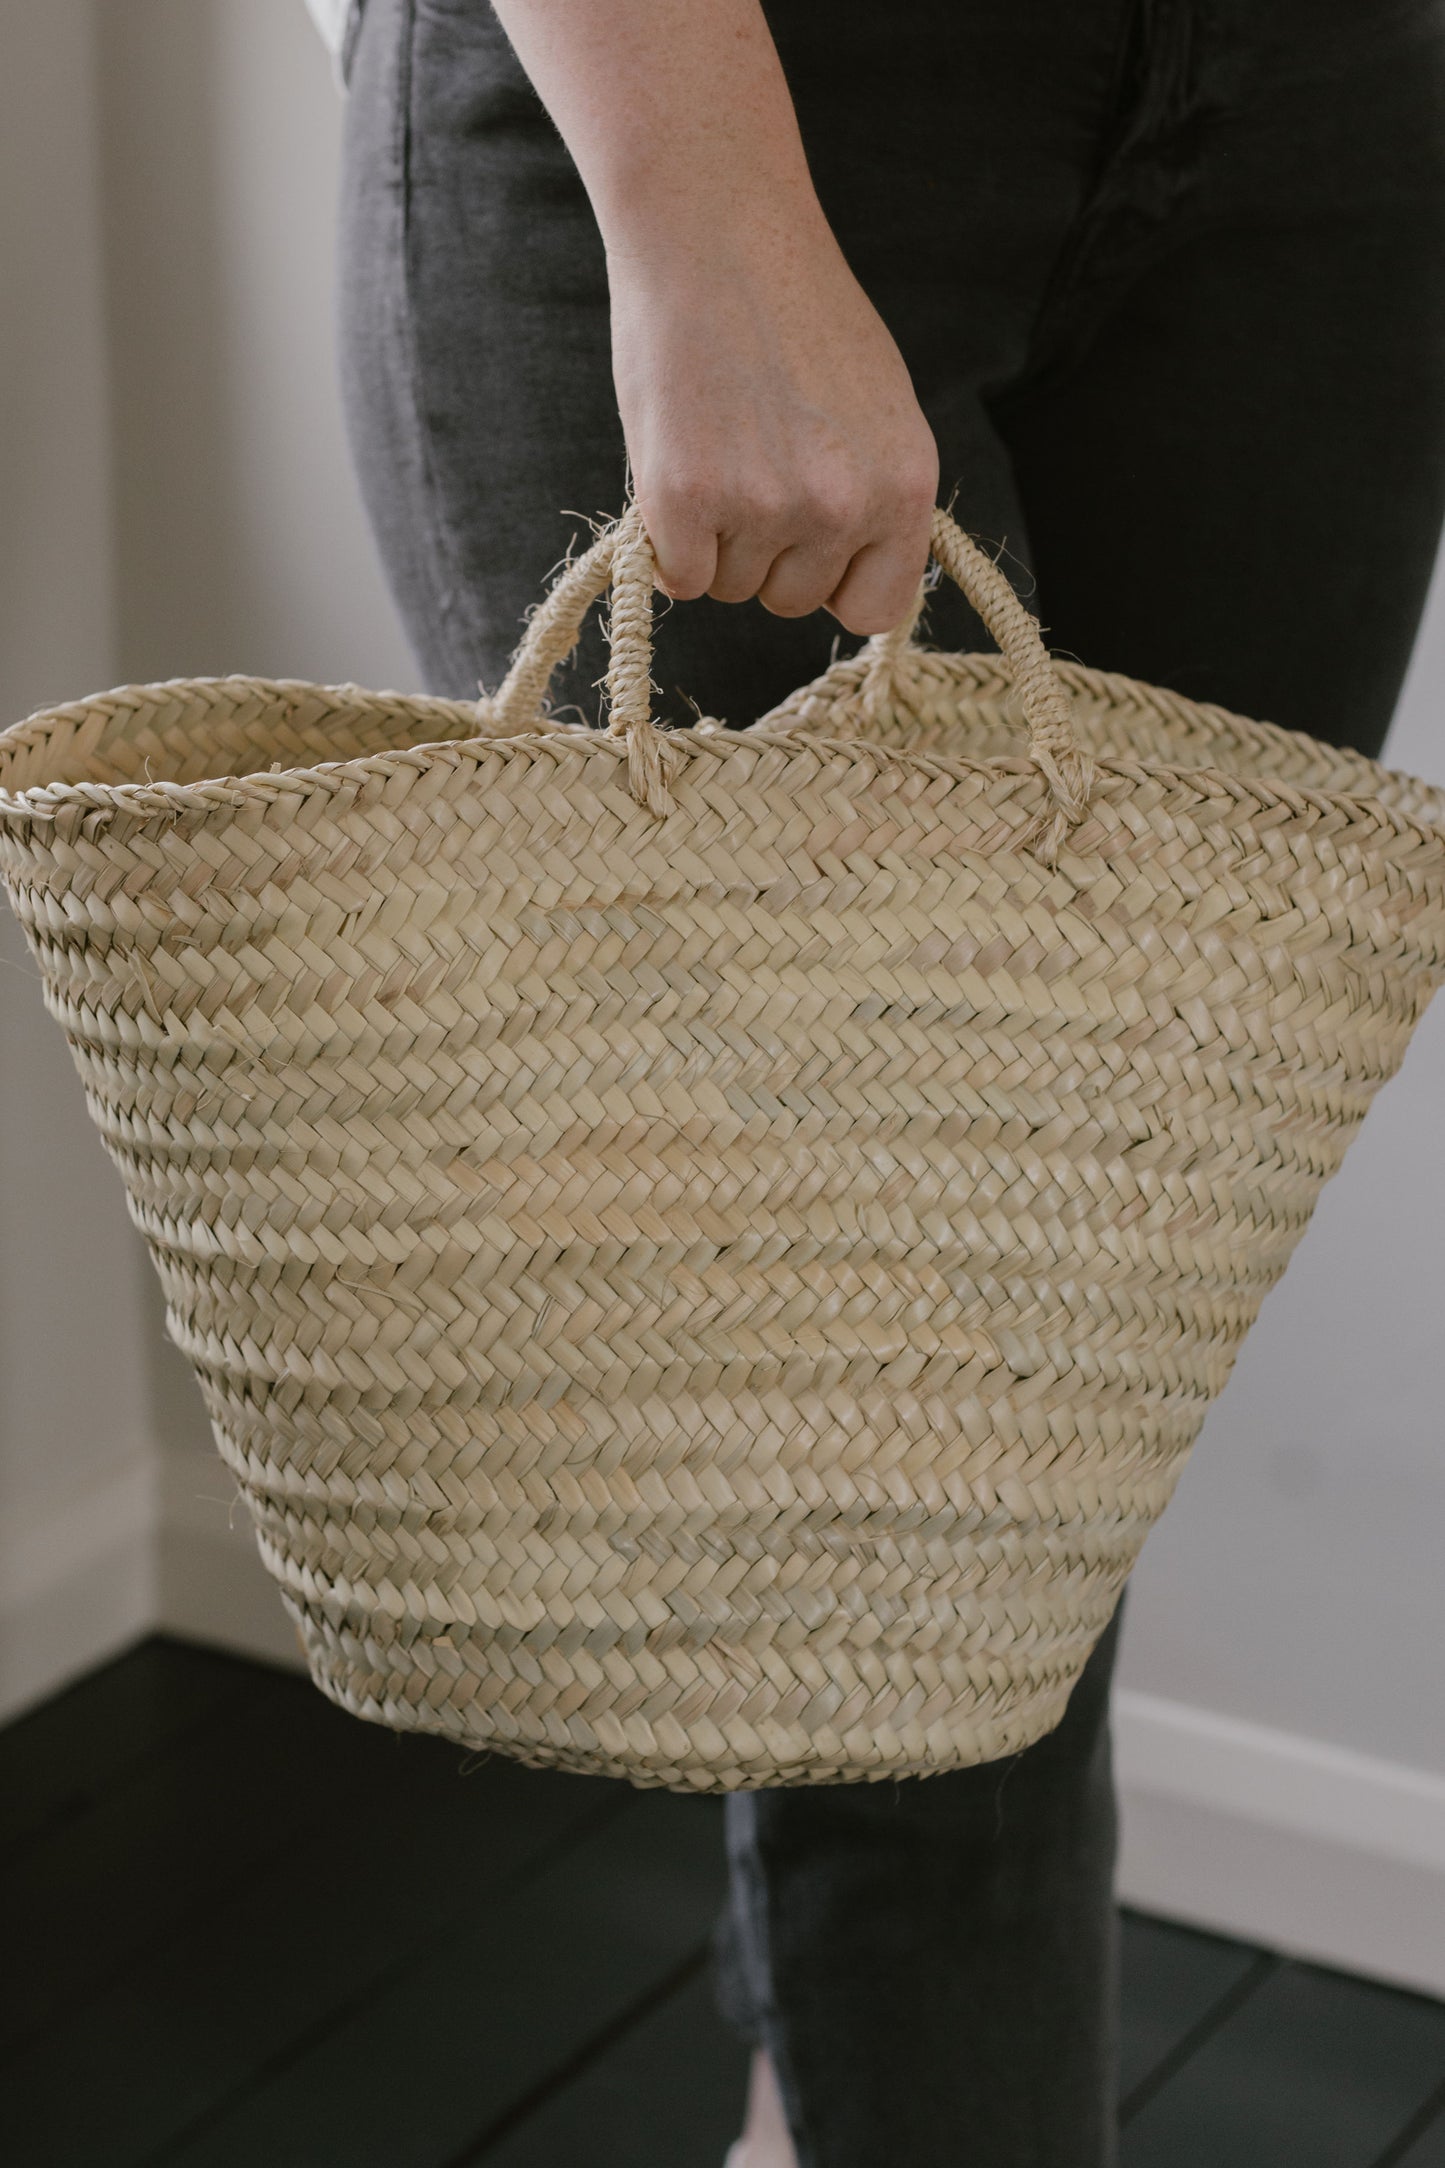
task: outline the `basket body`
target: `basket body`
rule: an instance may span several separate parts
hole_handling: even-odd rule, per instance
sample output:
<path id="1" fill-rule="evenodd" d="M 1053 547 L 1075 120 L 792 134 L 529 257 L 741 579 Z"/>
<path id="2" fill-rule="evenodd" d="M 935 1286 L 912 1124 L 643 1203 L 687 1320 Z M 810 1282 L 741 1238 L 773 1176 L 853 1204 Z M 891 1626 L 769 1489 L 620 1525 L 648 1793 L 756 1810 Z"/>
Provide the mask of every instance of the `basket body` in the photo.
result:
<path id="1" fill-rule="evenodd" d="M 1051 871 L 1018 846 L 1040 797 L 995 660 L 918 654 L 866 703 L 862 665 L 843 662 L 752 729 L 677 732 L 676 810 L 657 822 L 627 796 L 623 747 L 575 726 L 488 739 L 460 704 L 236 679 L 133 688 L 37 718 L 0 736 L 0 869 L 164 1287 L 167 1309 L 320 1689 L 358 1716 L 560 1766 L 695 1791 L 923 1774 L 1012 1754 L 1053 1728 L 1253 1318 L 1445 971 L 1445 804 L 1427 786 L 1311 740 L 1080 668 L 1061 670 L 1100 772 L 1095 800 Z"/>

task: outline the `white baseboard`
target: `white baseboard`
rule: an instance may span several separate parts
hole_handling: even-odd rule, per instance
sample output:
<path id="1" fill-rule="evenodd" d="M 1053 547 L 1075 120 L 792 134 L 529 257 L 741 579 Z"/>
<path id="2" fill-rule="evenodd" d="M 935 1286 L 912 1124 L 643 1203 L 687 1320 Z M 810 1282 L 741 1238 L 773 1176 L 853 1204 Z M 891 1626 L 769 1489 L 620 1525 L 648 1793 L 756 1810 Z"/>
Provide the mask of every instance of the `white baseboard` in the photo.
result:
<path id="1" fill-rule="evenodd" d="M 1113 1706 L 1115 1764 L 1121 1804 L 1120 1896 L 1141 1909 L 1398 1985 L 1445 1996 L 1445 1777 L 1126 1689 L 1116 1689 Z"/>
<path id="2" fill-rule="evenodd" d="M 41 1515 L 7 1521 L 0 1536 L 0 1723 L 12 1720 L 153 1630 L 155 1606 L 154 1532 L 159 1508 L 155 1457 L 148 1453 L 133 1457 L 88 1490 Z"/>

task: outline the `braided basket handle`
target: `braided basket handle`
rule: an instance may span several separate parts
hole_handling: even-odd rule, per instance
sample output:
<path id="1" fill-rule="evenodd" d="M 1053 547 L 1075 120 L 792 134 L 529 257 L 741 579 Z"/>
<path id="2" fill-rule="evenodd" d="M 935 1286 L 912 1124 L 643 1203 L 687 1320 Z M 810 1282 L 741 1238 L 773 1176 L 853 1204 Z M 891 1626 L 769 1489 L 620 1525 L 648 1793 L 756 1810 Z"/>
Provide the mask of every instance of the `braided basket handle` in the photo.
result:
<path id="1" fill-rule="evenodd" d="M 490 736 L 534 730 L 552 673 L 574 648 L 587 608 L 610 585 L 608 735 L 627 738 L 629 785 L 635 800 L 661 818 L 675 808 L 667 785 L 678 756 L 650 717 L 654 559 L 638 506 L 634 503 L 561 575 L 533 614 L 499 691 L 482 701 Z M 1048 782 L 1049 804 L 1023 837 L 1024 845 L 1051 868 L 1068 829 L 1085 817 L 1096 769 L 1074 737 L 1069 700 L 1043 642 L 1039 625 L 998 567 L 941 508 L 934 508 L 930 552 L 964 593 L 997 643 L 1020 702 L 1028 733 L 1028 757 Z M 922 583 L 912 608 L 895 629 L 873 638 L 865 699 L 876 702 L 911 639 L 925 595 Z"/>

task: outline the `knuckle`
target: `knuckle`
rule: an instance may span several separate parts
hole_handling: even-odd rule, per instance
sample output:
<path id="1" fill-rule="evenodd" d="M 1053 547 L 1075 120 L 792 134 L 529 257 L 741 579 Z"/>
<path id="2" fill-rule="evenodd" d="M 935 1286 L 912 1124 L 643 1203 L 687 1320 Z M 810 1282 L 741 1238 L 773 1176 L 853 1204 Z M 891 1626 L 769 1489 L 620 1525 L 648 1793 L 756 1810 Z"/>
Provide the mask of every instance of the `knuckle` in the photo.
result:
<path id="1" fill-rule="evenodd" d="M 900 475 L 894 480 L 891 495 L 897 519 L 901 525 L 911 529 L 926 521 L 932 513 L 937 497 L 937 475 L 927 472 Z"/>
<path id="2" fill-rule="evenodd" d="M 740 492 L 734 516 L 737 528 L 741 531 L 770 538 L 785 532 L 792 524 L 794 509 L 791 493 L 777 482 L 753 482 Z"/>
<path id="3" fill-rule="evenodd" d="M 891 466 L 890 473 L 894 496 L 899 501 L 912 504 L 924 499 L 930 507 L 936 501 L 940 474 L 940 460 L 936 444 L 930 435 L 926 440 L 914 445 Z"/>
<path id="4" fill-rule="evenodd" d="M 818 482 L 811 491 L 808 506 L 808 524 L 813 531 L 831 540 L 851 539 L 863 526 L 867 512 L 867 495 L 855 478 L 837 477 Z"/>
<path id="5" fill-rule="evenodd" d="M 690 469 L 679 473 L 663 475 L 654 482 L 645 498 L 637 491 L 645 516 L 650 512 L 660 524 L 667 524 L 690 534 L 711 531 L 718 492 L 716 481 L 705 471 Z"/>

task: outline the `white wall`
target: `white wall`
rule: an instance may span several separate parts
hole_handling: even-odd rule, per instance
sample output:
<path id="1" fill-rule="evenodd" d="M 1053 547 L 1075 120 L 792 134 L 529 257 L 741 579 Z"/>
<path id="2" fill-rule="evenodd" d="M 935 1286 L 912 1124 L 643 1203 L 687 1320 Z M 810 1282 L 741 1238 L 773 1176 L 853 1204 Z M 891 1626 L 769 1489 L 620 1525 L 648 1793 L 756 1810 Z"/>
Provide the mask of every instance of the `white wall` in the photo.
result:
<path id="1" fill-rule="evenodd" d="M 103 77 L 112 376 L 116 409 L 119 661 L 126 681 L 231 671 L 417 689 L 421 686 L 377 566 L 346 451 L 336 390 L 332 328 L 333 237 L 342 110 L 326 55 L 300 0 L 97 0 Z M 164 1334 L 160 1287 L 147 1261 L 144 1289 L 163 1513 L 157 1560 L 159 1614 L 166 1626 L 295 1663 L 293 1631 L 260 1568 L 245 1511 L 212 1443 L 198 1389 L 186 1363 Z"/>
<path id="2" fill-rule="evenodd" d="M 380 577 L 351 476 L 333 384 L 329 269 L 340 113 L 327 59 L 298 0 L 0 0 L 0 253 L 6 301 L 0 332 L 0 717 L 9 722 L 38 706 L 119 682 L 234 670 L 409 687 L 418 682 Z M 255 1558 L 188 1369 L 164 1334 L 160 1287 L 91 1120 L 63 1037 L 47 1015 L 18 925 L 0 909 L 0 1490 L 0 1715 L 13 1713 L 163 1619 L 295 1660 L 294 1643 Z"/>
<path id="3" fill-rule="evenodd" d="M 1122 1683 L 1445 1774 L 1445 1569 L 1445 1132 L 1445 995 L 1426 1014 L 1400 1073 L 1381 1091 L 1277 1287 L 1270 1293 L 1132 1581 Z M 1445 785 L 1445 561 L 1441 562 L 1409 679 L 1383 755 L 1386 763 Z"/>
<path id="4" fill-rule="evenodd" d="M 411 688 L 420 686 L 376 564 L 346 453 L 335 383 L 331 306 L 341 109 L 326 55 L 300 0 L 95 0 L 103 75 L 109 296 L 116 412 L 119 638 L 126 679 L 238 671 Z"/>
<path id="5" fill-rule="evenodd" d="M 1445 1192 L 1445 994 L 1423 1019 L 1401 1071 L 1383 1088 L 1213 1406 L 1173 1500 L 1134 1571 L 1119 1666 L 1118 1735 L 1124 1780 L 1124 1888 L 1146 1903 L 1445 1991 Z M 1410 673 L 1381 759 L 1434 783 L 1445 783 L 1445 556 L 1440 559 Z M 1203 1713 L 1193 1731 L 1178 1713 Z"/>
<path id="6" fill-rule="evenodd" d="M 153 1468 L 145 1374 L 141 1271 L 150 1269 L 116 1174 L 90 1121 L 65 1039 L 41 1009 L 38 978 L 12 914 L 0 908 L 0 1497 L 0 1711 L 20 1704 L 142 1628 L 152 1611 Z M 106 368 L 101 305 L 94 60 L 87 0 L 0 0 L 0 462 L 0 715 L 7 723 L 44 704 L 112 681 L 115 676 Z"/>
<path id="7" fill-rule="evenodd" d="M 1445 994 L 1424 1017 L 1401 1071 L 1382 1089 L 1208 1416 L 1174 1497 L 1132 1577 L 1115 1718 L 1125 1785 L 1123 1884 L 1143 1902 L 1445 1991 L 1445 1127 Z M 1445 555 L 1441 555 L 1407 683 L 1382 756 L 1387 764 L 1445 785 Z M 1319 1800 L 1339 1804 L 1327 1834 L 1314 1828 Z M 1176 1712 L 1203 1712 L 1192 1729 Z"/>
<path id="8" fill-rule="evenodd" d="M 1445 1579 L 1438 1561 L 1445 1500 L 1440 1351 L 1445 1264 L 1445 1000 L 1438 1002 L 1328 1191 L 1284 1281 L 1272 1293 L 1133 1581 L 1117 1705 L 1126 1894 L 1155 1907 L 1445 1992 Z M 85 590 L 42 636 L 43 609 L 24 613 L 37 660 L 5 655 L 8 709 L 107 680 L 234 669 L 409 686 L 418 682 L 379 578 L 344 450 L 334 389 L 330 314 L 339 99 L 300 0 L 95 0 L 103 69 L 117 549 L 107 560 L 93 197 L 69 128 L 63 201 L 74 248 L 42 252 L 19 184 L 0 196 L 0 248 L 41 251 L 40 312 L 50 327 L 69 326 L 64 364 L 16 361 L 32 426 L 54 439 L 53 469 L 33 444 L 34 549 L 51 548 L 54 575 L 28 574 L 43 599 Z M 158 1286 L 124 1218 L 118 1180 L 92 1141 L 59 1035 L 22 979 L 0 965 L 7 1110 L 29 1108 L 26 1152 L 0 1128 L 0 1355 L 0 1483 L 44 1501 L 82 1471 L 132 1467 L 136 1350 L 143 1349 L 162 1502 L 155 1615 L 173 1627 L 295 1661 L 294 1645 L 217 1457 L 190 1372 L 161 1334 Z M 0 0 L 4 82 L 33 133 L 88 80 L 81 0 Z M 1439 582 L 1386 759 L 1445 782 L 1445 581 Z M 53 1421 L 49 1382 L 62 1341 L 45 1312 L 82 1285 L 97 1357 L 66 1381 L 66 1422 Z M 68 1181 L 64 1216 L 16 1215 L 16 1171 L 44 1196 Z M 116 624 L 106 626 L 106 562 L 116 569 Z M 8 128 L 0 157 L 25 162 Z"/>

